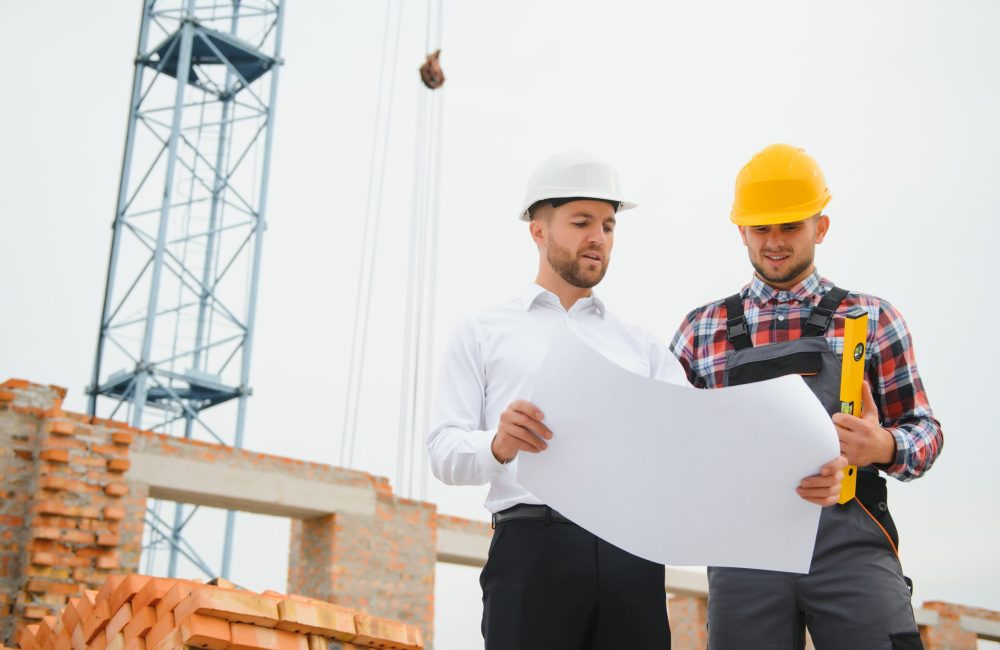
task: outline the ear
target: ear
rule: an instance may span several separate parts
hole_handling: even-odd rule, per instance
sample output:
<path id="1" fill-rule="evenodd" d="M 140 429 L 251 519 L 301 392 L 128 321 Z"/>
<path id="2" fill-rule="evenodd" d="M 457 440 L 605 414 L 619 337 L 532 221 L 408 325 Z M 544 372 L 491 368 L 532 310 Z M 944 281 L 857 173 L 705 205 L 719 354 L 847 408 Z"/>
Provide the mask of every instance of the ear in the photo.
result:
<path id="1" fill-rule="evenodd" d="M 546 235 L 546 229 L 544 220 L 540 219 L 532 219 L 529 223 L 529 230 L 533 240 L 538 247 L 545 245 Z"/>
<path id="2" fill-rule="evenodd" d="M 744 245 L 748 247 L 748 244 L 745 227 L 743 226 L 737 226 L 737 228 L 739 232 Z"/>
<path id="3" fill-rule="evenodd" d="M 828 216 L 822 213 L 817 220 L 816 229 L 815 243 L 818 244 L 822 243 L 830 227 L 830 220 Z"/>

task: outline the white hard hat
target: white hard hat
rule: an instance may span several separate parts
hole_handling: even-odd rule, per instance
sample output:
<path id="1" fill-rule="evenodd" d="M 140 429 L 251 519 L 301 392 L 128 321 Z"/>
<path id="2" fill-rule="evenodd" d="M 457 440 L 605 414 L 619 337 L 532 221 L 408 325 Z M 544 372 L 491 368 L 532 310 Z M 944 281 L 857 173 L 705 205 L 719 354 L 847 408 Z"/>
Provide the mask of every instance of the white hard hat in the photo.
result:
<path id="1" fill-rule="evenodd" d="M 634 208 L 637 204 L 623 200 L 618 175 L 614 168 L 589 154 L 575 151 L 555 155 L 544 161 L 538 166 L 529 179 L 521 209 L 520 220 L 530 221 L 529 209 L 537 202 L 548 199 L 572 198 L 605 200 L 617 203 L 619 210 Z"/>

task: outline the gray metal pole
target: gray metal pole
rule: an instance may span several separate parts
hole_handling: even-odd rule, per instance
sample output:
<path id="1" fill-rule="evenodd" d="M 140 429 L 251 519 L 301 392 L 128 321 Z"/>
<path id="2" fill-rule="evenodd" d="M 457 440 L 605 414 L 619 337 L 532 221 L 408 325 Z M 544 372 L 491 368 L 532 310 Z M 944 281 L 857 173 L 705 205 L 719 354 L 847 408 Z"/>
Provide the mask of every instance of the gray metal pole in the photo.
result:
<path id="1" fill-rule="evenodd" d="M 266 228 L 266 208 L 268 193 L 270 164 L 273 141 L 275 109 L 281 60 L 281 51 L 284 16 L 284 0 L 279 0 L 277 7 L 274 56 L 276 63 L 269 74 L 272 74 L 267 119 L 268 123 L 263 154 L 262 171 L 257 218 L 254 238 L 250 290 L 247 308 L 247 328 L 242 351 L 240 388 L 241 393 L 238 399 L 238 413 L 234 447 L 242 447 L 246 416 L 247 401 L 249 394 L 249 376 L 260 272 L 263 233 Z M 235 522 L 235 513 L 229 510 L 227 517 L 223 551 L 222 576 L 228 579 L 230 572 L 232 546 Z"/>
<path id="2" fill-rule="evenodd" d="M 91 384 L 89 388 L 88 413 L 96 416 L 97 390 L 100 383 L 101 362 L 103 354 L 104 342 L 113 293 L 114 280 L 117 267 L 121 226 L 121 220 L 127 201 L 129 174 L 133 155 L 136 126 L 138 120 L 139 104 L 142 93 L 142 83 L 145 66 L 137 62 L 135 66 L 127 127 L 115 215 L 112 226 L 113 232 L 107 274 L 105 294 L 102 309 L 96 353 Z M 146 52 L 152 8 L 156 0 L 148 0 L 144 2 L 137 47 L 137 58 Z"/>
<path id="3" fill-rule="evenodd" d="M 181 39 L 177 72 L 177 85 L 171 132 L 168 144 L 168 154 L 163 196 L 161 206 L 157 239 L 151 271 L 152 275 L 142 348 L 135 384 L 132 419 L 132 426 L 142 428 L 141 418 L 147 395 L 149 377 L 151 373 L 150 362 L 159 293 L 160 278 L 162 273 L 167 228 L 169 221 L 174 175 L 177 159 L 177 153 L 180 129 L 184 112 L 184 95 L 190 69 L 194 27 L 190 15 L 185 17 L 181 27 Z"/>

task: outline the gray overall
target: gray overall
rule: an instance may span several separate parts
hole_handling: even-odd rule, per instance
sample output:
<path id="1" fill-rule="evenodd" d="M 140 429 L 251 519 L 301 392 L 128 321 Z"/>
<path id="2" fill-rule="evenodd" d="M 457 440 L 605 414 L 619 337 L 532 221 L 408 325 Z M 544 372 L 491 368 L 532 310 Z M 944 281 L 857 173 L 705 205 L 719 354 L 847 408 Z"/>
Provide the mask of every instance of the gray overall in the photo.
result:
<path id="1" fill-rule="evenodd" d="M 709 589 L 708 614 L 709 650 L 799 650 L 804 647 L 806 626 L 817 650 L 910 650 L 923 648 L 913 614 L 909 587 L 896 553 L 898 538 L 887 509 L 885 481 L 874 467 L 859 468 L 857 500 L 826 508 L 822 511 L 810 572 L 806 575 L 771 571 L 716 567 L 708 568 Z M 738 295 L 727 299 L 729 336 L 737 349 L 728 353 L 724 385 L 735 385 L 798 372 L 830 413 L 840 412 L 841 361 L 823 335 L 846 292 L 834 288 L 814 310 L 800 339 L 752 348 Z"/>

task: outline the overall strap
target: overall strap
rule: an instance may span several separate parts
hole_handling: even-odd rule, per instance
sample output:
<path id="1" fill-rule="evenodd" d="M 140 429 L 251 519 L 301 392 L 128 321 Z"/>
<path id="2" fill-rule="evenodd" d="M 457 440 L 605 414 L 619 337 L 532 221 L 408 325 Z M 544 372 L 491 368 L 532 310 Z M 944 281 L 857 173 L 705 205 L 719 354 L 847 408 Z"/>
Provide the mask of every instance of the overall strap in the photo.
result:
<path id="1" fill-rule="evenodd" d="M 823 336 L 833 319 L 835 311 L 848 294 L 847 290 L 834 286 L 828 291 L 813 309 L 809 317 L 803 325 L 802 333 L 803 337 Z"/>
<path id="2" fill-rule="evenodd" d="M 725 299 L 725 304 L 727 311 L 727 319 L 726 324 L 728 340 L 732 343 L 737 351 L 752 347 L 752 342 L 750 338 L 744 313 L 742 298 L 740 294 L 735 294 Z"/>

